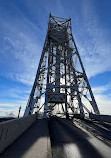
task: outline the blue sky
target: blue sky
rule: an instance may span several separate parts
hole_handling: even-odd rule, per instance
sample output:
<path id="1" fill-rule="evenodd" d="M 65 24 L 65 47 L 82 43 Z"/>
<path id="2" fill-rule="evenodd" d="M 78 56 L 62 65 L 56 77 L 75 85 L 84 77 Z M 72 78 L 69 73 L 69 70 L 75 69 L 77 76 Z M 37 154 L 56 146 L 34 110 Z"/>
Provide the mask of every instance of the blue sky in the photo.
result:
<path id="1" fill-rule="evenodd" d="M 19 106 L 22 105 L 22 114 L 25 107 L 31 90 L 35 75 L 37 70 L 38 64 L 40 57 L 46 34 L 49 14 L 51 11 L 52 15 L 68 18 L 71 17 L 72 21 L 72 28 L 73 34 L 83 62 L 87 74 L 94 93 L 99 108 L 101 113 L 106 114 L 111 114 L 111 22 L 110 18 L 111 14 L 111 2 L 107 0 L 55 0 L 56 1 L 48 0 L 0 0 L 0 115 L 6 113 L 4 112 L 12 111 L 17 114 Z"/>

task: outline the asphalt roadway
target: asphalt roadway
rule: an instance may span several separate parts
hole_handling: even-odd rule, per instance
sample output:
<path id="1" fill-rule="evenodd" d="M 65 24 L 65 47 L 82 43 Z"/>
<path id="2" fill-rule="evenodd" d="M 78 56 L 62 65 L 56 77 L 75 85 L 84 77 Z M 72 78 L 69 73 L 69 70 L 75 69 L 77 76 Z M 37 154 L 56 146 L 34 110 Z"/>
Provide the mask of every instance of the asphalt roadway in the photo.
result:
<path id="1" fill-rule="evenodd" d="M 55 158 L 111 158 L 111 148 L 101 141 L 95 137 L 93 136 L 88 132 L 79 128 L 63 119 L 51 118 L 49 122 L 49 130 L 51 142 L 52 150 L 52 157 Z"/>

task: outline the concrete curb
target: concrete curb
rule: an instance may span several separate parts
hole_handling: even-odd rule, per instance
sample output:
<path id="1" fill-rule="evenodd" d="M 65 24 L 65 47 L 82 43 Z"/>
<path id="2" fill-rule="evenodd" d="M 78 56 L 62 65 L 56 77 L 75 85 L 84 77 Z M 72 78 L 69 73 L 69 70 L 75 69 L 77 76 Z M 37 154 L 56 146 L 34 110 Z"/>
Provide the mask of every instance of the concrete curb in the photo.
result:
<path id="1" fill-rule="evenodd" d="M 25 117 L 24 117 L 17 119 L 12 120 L 3 122 L 0 125 L 0 153 L 1 153 L 10 145 L 23 133 L 36 121 L 36 114 L 32 115 L 29 116 Z"/>

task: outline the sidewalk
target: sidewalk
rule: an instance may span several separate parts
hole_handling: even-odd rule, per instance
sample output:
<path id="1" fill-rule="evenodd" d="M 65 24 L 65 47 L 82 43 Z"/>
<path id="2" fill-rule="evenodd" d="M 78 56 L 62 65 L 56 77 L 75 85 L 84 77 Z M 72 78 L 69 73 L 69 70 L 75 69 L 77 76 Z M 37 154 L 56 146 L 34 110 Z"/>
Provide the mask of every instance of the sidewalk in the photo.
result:
<path id="1" fill-rule="evenodd" d="M 48 125 L 48 121 L 46 120 L 38 120 L 23 134 L 9 147 L 5 150 L 3 154 L 0 155 L 0 158 L 51 158 L 51 147 L 49 134 Z"/>

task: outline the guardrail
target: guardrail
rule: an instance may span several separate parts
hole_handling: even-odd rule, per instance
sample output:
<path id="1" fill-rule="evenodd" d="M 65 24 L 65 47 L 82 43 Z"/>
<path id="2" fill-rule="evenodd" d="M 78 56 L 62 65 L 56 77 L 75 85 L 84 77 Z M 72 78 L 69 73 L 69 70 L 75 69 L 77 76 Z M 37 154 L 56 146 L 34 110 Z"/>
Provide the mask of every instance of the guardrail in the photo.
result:
<path id="1" fill-rule="evenodd" d="M 98 115 L 90 113 L 89 116 L 90 119 L 93 119 L 99 121 L 111 123 L 111 115 Z"/>
<path id="2" fill-rule="evenodd" d="M 95 129 L 92 127 L 86 124 L 80 120 L 76 119 L 73 119 L 73 123 L 78 127 L 82 129 L 84 129 L 89 132 L 94 136 L 98 138 L 99 139 L 104 142 L 111 147 L 111 141 L 104 137 L 105 136 L 100 135 L 100 132 Z"/>
<path id="3" fill-rule="evenodd" d="M 17 119 L 11 120 L 3 122 L 0 125 L 0 153 L 2 152 L 10 145 L 24 132 L 32 125 L 32 123 L 36 121 L 37 114 L 34 114 L 26 117 L 24 117 Z"/>

